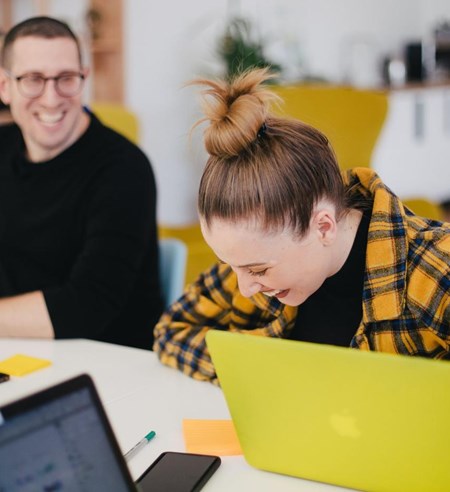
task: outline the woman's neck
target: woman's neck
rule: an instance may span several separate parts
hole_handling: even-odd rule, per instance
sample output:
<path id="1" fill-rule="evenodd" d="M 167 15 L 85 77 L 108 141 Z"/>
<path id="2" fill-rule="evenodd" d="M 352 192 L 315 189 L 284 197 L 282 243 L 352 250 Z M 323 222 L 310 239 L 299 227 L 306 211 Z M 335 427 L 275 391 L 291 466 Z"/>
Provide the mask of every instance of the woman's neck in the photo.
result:
<path id="1" fill-rule="evenodd" d="M 335 244 L 335 259 L 334 264 L 336 267 L 334 272 L 330 276 L 338 272 L 344 265 L 350 253 L 356 237 L 357 233 L 363 214 L 360 210 L 352 209 L 342 217 L 338 223 L 338 233 L 337 240 Z"/>

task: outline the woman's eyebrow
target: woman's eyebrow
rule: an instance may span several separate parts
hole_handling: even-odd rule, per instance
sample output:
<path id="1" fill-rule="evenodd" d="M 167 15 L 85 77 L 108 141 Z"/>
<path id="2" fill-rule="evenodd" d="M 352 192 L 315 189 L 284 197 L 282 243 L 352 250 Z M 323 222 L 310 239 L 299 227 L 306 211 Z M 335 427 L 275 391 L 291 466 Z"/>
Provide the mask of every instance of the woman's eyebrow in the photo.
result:
<path id="1" fill-rule="evenodd" d="M 268 265 L 267 264 L 266 262 L 254 262 L 256 263 L 251 263 L 243 265 L 239 265 L 238 268 L 250 268 L 255 267 Z"/>
<path id="2" fill-rule="evenodd" d="M 267 262 L 253 262 L 255 263 L 251 263 L 242 265 L 239 265 L 235 268 L 249 268 L 263 266 L 267 265 Z M 222 260 L 216 256 L 217 259 L 219 263 L 224 264 L 228 264 L 228 265 L 230 264 Z"/>

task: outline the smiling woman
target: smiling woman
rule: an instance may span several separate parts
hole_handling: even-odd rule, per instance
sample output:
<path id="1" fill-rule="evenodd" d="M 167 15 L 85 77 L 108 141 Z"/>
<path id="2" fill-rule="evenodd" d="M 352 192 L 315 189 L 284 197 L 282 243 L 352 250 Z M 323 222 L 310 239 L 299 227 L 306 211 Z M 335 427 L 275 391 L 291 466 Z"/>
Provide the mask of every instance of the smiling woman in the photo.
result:
<path id="1" fill-rule="evenodd" d="M 237 277 L 239 289 L 242 295 L 249 298 L 260 292 L 266 296 L 277 298 L 287 305 L 296 306 L 302 303 L 319 288 L 325 279 L 336 272 L 340 265 L 335 265 L 331 256 L 332 248 L 324 247 L 323 241 L 329 242 L 329 238 L 325 238 L 314 227 L 301 239 L 288 230 L 275 234 L 269 234 L 259 226 L 251 225 L 244 221 L 238 222 L 216 218 L 208 228 L 202 219 L 202 230 L 206 241 L 221 260 L 230 266 Z M 323 232 L 328 227 L 336 228 L 336 224 L 327 224 L 331 208 L 327 210 L 323 204 L 321 208 L 321 225 Z M 341 254 L 336 256 L 342 264 L 352 243 L 348 240 Z M 328 230 L 327 234 L 335 234 Z"/>
<path id="2" fill-rule="evenodd" d="M 196 378 L 218 382 L 204 341 L 208 329 L 229 330 L 372 350 L 450 359 L 450 245 L 448 225 L 414 216 L 369 168 L 357 168 L 341 174 L 333 151 L 327 139 L 321 132 L 298 120 L 279 117 L 271 113 L 271 103 L 277 98 L 263 83 L 271 77 L 265 68 L 244 73 L 231 82 L 202 80 L 196 82 L 204 87 L 203 108 L 208 125 L 203 135 L 209 157 L 199 187 L 198 208 L 203 236 L 222 263 L 205 272 L 162 317 L 155 330 L 155 348 L 163 363 L 176 367 Z M 407 332 L 408 344 L 401 338 Z"/>

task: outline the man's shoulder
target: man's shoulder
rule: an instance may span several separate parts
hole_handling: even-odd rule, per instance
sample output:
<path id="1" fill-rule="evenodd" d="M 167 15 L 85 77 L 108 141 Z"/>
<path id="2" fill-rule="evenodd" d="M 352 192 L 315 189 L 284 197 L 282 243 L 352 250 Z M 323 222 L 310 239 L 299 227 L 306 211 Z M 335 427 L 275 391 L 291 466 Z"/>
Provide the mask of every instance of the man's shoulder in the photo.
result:
<path id="1" fill-rule="evenodd" d="M 12 144 L 16 139 L 20 137 L 20 130 L 18 126 L 14 123 L 4 124 L 0 125 L 0 139 L 2 142 L 2 146 L 8 144 Z"/>
<path id="2" fill-rule="evenodd" d="M 90 141 L 95 142 L 95 152 L 105 159 L 120 162 L 125 162 L 130 166 L 138 166 L 144 164 L 148 165 L 150 162 L 148 157 L 139 146 L 132 142 L 123 135 L 101 122 L 93 115 L 91 125 L 88 131 L 91 135 Z"/>

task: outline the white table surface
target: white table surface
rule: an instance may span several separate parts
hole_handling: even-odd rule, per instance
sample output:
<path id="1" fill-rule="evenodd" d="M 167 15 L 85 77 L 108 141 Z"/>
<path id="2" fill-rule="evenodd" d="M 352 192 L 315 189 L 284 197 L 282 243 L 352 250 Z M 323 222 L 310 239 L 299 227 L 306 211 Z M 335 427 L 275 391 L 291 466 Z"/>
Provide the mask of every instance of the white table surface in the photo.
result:
<path id="1" fill-rule="evenodd" d="M 200 419 L 230 419 L 229 413 L 221 389 L 210 384 L 196 381 L 175 370 L 162 365 L 153 352 L 82 339 L 49 341 L 38 340 L 0 339 L 0 361 L 17 353 L 50 359 L 52 366 L 22 377 L 16 377 L 5 383 L 0 384 L 0 405 L 79 374 L 88 373 L 93 378 L 121 448 L 125 452 L 151 430 L 155 430 L 157 436 L 129 461 L 128 465 L 135 480 L 162 451 L 185 451 L 182 433 L 182 422 L 183 418 Z M 261 491 L 342 491 L 347 489 L 258 470 L 247 464 L 242 456 L 221 457 L 222 464 L 203 489 L 205 492 L 232 491 Z"/>

